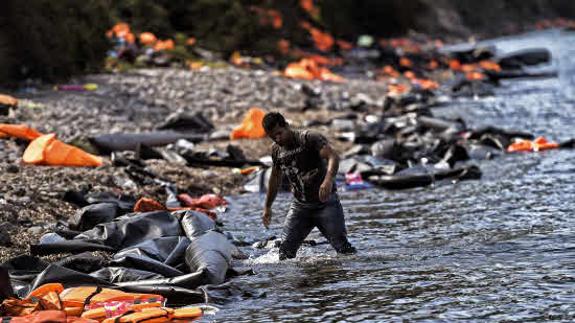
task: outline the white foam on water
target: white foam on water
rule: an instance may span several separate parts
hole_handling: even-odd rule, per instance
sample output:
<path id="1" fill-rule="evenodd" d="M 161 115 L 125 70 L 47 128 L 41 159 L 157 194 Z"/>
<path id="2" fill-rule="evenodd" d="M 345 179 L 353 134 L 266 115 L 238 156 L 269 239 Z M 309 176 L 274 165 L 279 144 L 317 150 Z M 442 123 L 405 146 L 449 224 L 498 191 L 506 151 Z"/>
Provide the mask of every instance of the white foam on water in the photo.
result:
<path id="1" fill-rule="evenodd" d="M 274 249 L 271 249 L 266 253 L 262 255 L 255 258 L 249 260 L 249 261 L 252 265 L 271 264 L 275 264 L 279 263 L 279 253 L 277 248 L 272 248 Z"/>
<path id="2" fill-rule="evenodd" d="M 351 256 L 338 256 L 334 251 L 327 251 L 322 248 L 314 247 L 301 247 L 298 252 L 296 258 L 279 261 L 279 248 L 273 248 L 263 255 L 253 258 L 247 260 L 250 265 L 267 265 L 274 264 L 278 265 L 293 264 L 295 265 L 300 264 L 315 264 L 317 263 L 338 261 L 342 259 L 350 257 Z"/>

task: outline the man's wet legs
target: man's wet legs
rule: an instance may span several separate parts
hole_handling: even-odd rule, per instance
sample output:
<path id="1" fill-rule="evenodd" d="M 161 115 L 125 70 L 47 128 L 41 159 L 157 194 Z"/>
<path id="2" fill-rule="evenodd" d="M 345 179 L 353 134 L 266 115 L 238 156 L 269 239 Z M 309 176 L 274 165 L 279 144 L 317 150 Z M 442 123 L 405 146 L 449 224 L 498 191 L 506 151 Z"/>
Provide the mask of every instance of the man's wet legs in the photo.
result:
<path id="1" fill-rule="evenodd" d="M 299 248 L 304 240 L 316 225 L 320 231 L 336 251 L 340 254 L 351 254 L 356 252 L 355 248 L 351 246 L 347 238 L 343 209 L 337 195 L 333 195 L 330 199 L 324 206 L 317 208 L 303 206 L 296 201 L 292 202 L 283 227 L 282 240 L 279 251 L 281 260 L 295 257 Z"/>
<path id="2" fill-rule="evenodd" d="M 348 242 L 343 209 L 337 195 L 331 197 L 329 202 L 327 202 L 326 206 L 316 211 L 314 215 L 314 223 L 336 251 L 341 254 L 351 254 L 356 252 L 356 249 Z"/>
<path id="3" fill-rule="evenodd" d="M 311 215 L 313 211 L 305 208 L 299 207 L 294 200 L 291 205 L 285 220 L 283 230 L 280 248 L 279 249 L 279 259 L 282 260 L 290 258 L 295 258 L 297 252 L 304 240 L 309 234 L 314 227 L 314 222 Z"/>

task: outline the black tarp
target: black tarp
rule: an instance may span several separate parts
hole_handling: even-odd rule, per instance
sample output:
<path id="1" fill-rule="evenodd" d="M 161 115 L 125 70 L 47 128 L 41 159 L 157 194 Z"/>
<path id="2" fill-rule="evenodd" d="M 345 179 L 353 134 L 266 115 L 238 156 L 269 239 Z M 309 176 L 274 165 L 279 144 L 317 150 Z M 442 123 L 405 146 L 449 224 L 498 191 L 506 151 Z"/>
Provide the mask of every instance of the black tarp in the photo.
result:
<path id="1" fill-rule="evenodd" d="M 11 286 L 19 297 L 26 297 L 33 290 L 47 283 L 57 282 L 63 284 L 65 288 L 80 286 L 97 286 L 120 289 L 127 292 L 149 293 L 160 294 L 168 299 L 168 305 L 186 305 L 206 301 L 209 297 L 206 291 L 194 290 L 204 285 L 222 283 L 231 271 L 232 254 L 238 249 L 230 243 L 225 235 L 216 231 L 214 221 L 202 213 L 191 211 L 180 211 L 171 213 L 166 211 L 155 212 L 127 214 L 116 218 L 110 222 L 97 224 L 93 229 L 82 232 L 72 239 L 32 246 L 34 252 L 40 254 L 61 253 L 65 252 L 80 253 L 63 258 L 51 264 L 33 256 L 20 256 L 2 264 L 2 268 L 10 273 Z M 98 252 L 85 252 L 86 249 L 98 250 Z M 218 289 L 225 292 L 226 286 Z"/>
<path id="2" fill-rule="evenodd" d="M 145 280 L 137 280 L 135 281 L 118 283 L 118 286 L 124 287 L 135 286 L 167 286 L 184 288 L 189 289 L 194 289 L 202 285 L 210 283 L 209 271 L 205 268 L 201 268 L 195 272 L 174 277 L 164 278 Z"/>
<path id="3" fill-rule="evenodd" d="M 100 243 L 118 250 L 136 245 L 151 239 L 163 237 L 176 236 L 182 236 L 183 234 L 178 218 L 167 211 L 156 211 L 154 212 L 128 214 L 118 218 L 111 222 L 98 225 L 91 230 L 86 231 L 75 237 L 75 240 L 82 240 L 92 242 Z"/>
<path id="4" fill-rule="evenodd" d="M 362 177 L 368 181 L 378 186 L 383 188 L 396 190 L 427 186 L 432 184 L 433 182 L 448 179 L 464 180 L 477 179 L 481 178 L 481 171 L 477 166 L 473 165 L 467 165 L 444 170 L 438 169 L 434 169 L 431 167 L 418 166 L 406 169 L 392 175 L 382 174 L 375 170 L 362 172 Z"/>
<path id="5" fill-rule="evenodd" d="M 89 252 L 82 253 L 66 257 L 54 263 L 56 264 L 69 269 L 84 273 L 90 273 L 94 271 L 109 265 L 110 261 L 110 256 L 99 255 Z"/>
<path id="6" fill-rule="evenodd" d="M 111 282 L 116 284 L 117 283 L 135 281 L 154 279 L 160 279 L 165 277 L 157 273 L 152 272 L 143 270 L 129 268 L 119 267 L 106 267 L 98 270 L 90 274 L 92 276 L 96 278 Z"/>
<path id="7" fill-rule="evenodd" d="M 138 269 L 159 274 L 165 277 L 175 277 L 180 276 L 184 274 L 183 272 L 175 268 L 165 264 L 157 260 L 155 260 L 143 255 L 137 255 L 133 254 L 119 257 L 115 257 L 115 259 L 110 262 L 110 266 L 117 267 L 122 267 L 127 268 Z"/>
<path id="8" fill-rule="evenodd" d="M 121 250 L 155 238 L 166 237 L 174 237 L 185 236 L 180 224 L 178 218 L 167 211 L 156 211 L 154 212 L 127 214 L 117 218 L 110 222 L 99 224 L 92 229 L 82 232 L 71 240 L 43 244 L 31 245 L 31 253 L 37 255 L 45 255 L 64 252 L 77 253 L 88 251 L 101 251 L 116 252 Z"/>
<path id="9" fill-rule="evenodd" d="M 163 123 L 158 126 L 157 129 L 162 130 L 168 129 L 173 130 L 180 132 L 207 133 L 215 129 L 214 128 L 213 124 L 200 113 L 193 114 L 185 113 L 179 112 L 181 113 L 174 113 L 168 116 Z"/>
<path id="10" fill-rule="evenodd" d="M 113 284 L 95 277 L 69 269 L 63 267 L 55 264 L 51 264 L 35 278 L 31 284 L 26 294 L 47 283 L 61 283 L 65 288 L 72 287 L 82 286 L 86 285 L 107 287 L 105 286 L 113 286 Z"/>
<path id="11" fill-rule="evenodd" d="M 105 134 L 90 138 L 90 141 L 101 153 L 106 154 L 116 151 L 136 151 L 139 145 L 145 145 L 150 147 L 167 145 L 175 142 L 180 139 L 185 139 L 195 143 L 200 142 L 206 139 L 206 136 L 202 134 L 188 133 L 184 133 L 172 131 L 156 131 L 158 132 L 138 133 L 125 133 Z"/>
<path id="12" fill-rule="evenodd" d="M 525 66 L 529 66 L 541 64 L 550 62 L 551 58 L 551 53 L 548 49 L 544 48 L 529 48 L 526 49 L 510 52 L 503 55 L 497 57 L 497 61 L 500 66 L 503 70 L 516 69 L 520 69 Z"/>
<path id="13" fill-rule="evenodd" d="M 172 236 L 168 237 L 163 237 L 147 240 L 140 243 L 124 249 L 118 252 L 114 256 L 114 260 L 128 255 L 133 255 L 144 256 L 157 261 L 169 266 L 175 267 L 184 262 L 185 251 L 190 244 L 190 240 L 183 236 Z"/>
<path id="14" fill-rule="evenodd" d="M 90 230 L 98 224 L 103 223 L 110 222 L 120 215 L 120 209 L 117 203 L 111 203 L 99 203 L 86 206 L 76 212 L 74 216 L 70 219 L 69 224 L 70 229 L 81 231 Z"/>
<path id="15" fill-rule="evenodd" d="M 223 234 L 216 231 L 210 231 L 192 241 L 186 252 L 186 262 L 192 272 L 196 272 L 206 268 L 210 284 L 219 284 L 224 282 L 228 268 L 230 267 L 232 254 L 234 247 Z"/>
<path id="16" fill-rule="evenodd" d="M 184 211 L 181 213 L 182 219 L 181 221 L 184 232 L 189 239 L 194 239 L 202 235 L 206 232 L 215 229 L 216 225 L 215 221 L 203 213 L 195 211 Z"/>

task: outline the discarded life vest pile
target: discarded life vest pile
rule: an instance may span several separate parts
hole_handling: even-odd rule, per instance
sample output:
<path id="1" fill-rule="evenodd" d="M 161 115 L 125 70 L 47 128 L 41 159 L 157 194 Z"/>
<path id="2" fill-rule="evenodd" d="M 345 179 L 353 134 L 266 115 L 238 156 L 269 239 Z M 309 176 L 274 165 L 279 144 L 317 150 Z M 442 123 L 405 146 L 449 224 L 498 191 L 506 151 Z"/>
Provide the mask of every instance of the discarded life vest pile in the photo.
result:
<path id="1" fill-rule="evenodd" d="M 357 145 L 344 154 L 345 158 L 340 164 L 339 175 L 350 189 L 359 189 L 368 188 L 370 184 L 388 189 L 402 189 L 426 186 L 442 180 L 460 181 L 481 178 L 481 172 L 476 162 L 497 157 L 508 152 L 574 148 L 571 140 L 560 143 L 549 142 L 541 137 L 534 139 L 533 134 L 490 127 L 470 130 L 462 120 L 451 120 L 443 118 L 433 117 L 431 112 L 423 104 L 420 110 L 410 110 L 411 113 L 381 119 L 374 123 L 354 122 L 348 132 L 341 133 L 344 137 L 352 138 Z"/>
<path id="2" fill-rule="evenodd" d="M 434 116 L 433 107 L 436 103 L 436 97 L 428 91 L 420 91 L 390 96 L 381 104 L 366 99 L 352 98 L 350 108 L 359 111 L 326 121 L 309 120 L 307 127 L 326 126 L 337 139 L 351 142 L 355 145 L 343 154 L 337 178 L 345 183 L 347 189 L 364 189 L 376 186 L 387 189 L 404 189 L 428 186 L 441 181 L 457 181 L 479 179 L 482 175 L 478 162 L 505 154 L 507 152 L 573 148 L 573 140 L 557 143 L 549 142 L 541 137 L 536 139 L 533 134 L 520 131 L 514 131 L 493 127 L 472 129 L 462 120 Z M 253 192 L 265 192 L 270 172 L 269 168 L 255 173 L 244 188 Z M 384 111 L 378 114 L 372 114 L 377 107 Z M 316 93 L 320 90 L 310 89 L 307 93 Z"/>
<path id="3" fill-rule="evenodd" d="M 88 286 L 64 288 L 63 284 L 55 283 L 47 283 L 30 292 L 28 296 L 22 299 L 13 297 L 4 300 L 0 306 L 4 321 L 9 322 L 68 322 L 81 323 L 102 322 L 106 323 L 119 322 L 188 322 L 202 317 L 204 310 L 200 307 L 192 307 L 174 308 L 164 307 L 165 300 L 161 295 L 153 294 L 129 293 L 119 290 L 94 286 Z"/>
<path id="4" fill-rule="evenodd" d="M 2 315 L 14 317 L 13 321 L 38 319 L 45 316 L 56 322 L 176 322 L 194 319 L 203 315 L 200 307 L 180 307 L 192 304 L 203 304 L 211 300 L 210 286 L 222 284 L 233 271 L 231 267 L 232 255 L 239 255 L 237 248 L 216 228 L 215 210 L 228 204 L 225 200 L 215 195 L 206 195 L 195 199 L 185 194 L 178 194 L 178 202 L 169 200 L 170 208 L 180 210 L 171 212 L 166 205 L 149 199 L 136 202 L 128 197 L 117 197 L 107 194 L 90 194 L 80 197 L 71 193 L 70 200 L 82 198 L 87 205 L 80 209 L 67 225 L 61 225 L 52 232 L 43 236 L 38 244 L 31 245 L 31 256 L 24 255 L 13 258 L 2 264 L 0 268 L 9 272 L 11 281 L 8 285 L 13 290 L 2 306 Z M 41 260 L 38 256 L 63 253 L 72 254 L 51 264 Z M 145 212 L 133 212 L 143 205 L 162 210 Z M 205 213 L 192 210 L 190 208 L 203 209 Z"/>

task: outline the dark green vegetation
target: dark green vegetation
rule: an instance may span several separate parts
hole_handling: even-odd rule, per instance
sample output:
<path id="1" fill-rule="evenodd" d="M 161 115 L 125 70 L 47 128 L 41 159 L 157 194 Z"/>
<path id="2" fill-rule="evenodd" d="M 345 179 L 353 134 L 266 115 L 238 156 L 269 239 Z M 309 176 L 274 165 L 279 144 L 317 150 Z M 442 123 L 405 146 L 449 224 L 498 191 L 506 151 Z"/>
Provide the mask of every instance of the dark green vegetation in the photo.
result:
<path id="1" fill-rule="evenodd" d="M 105 37 L 105 32 L 111 22 L 106 4 L 99 0 L 32 0 L 28 1 L 10 0 L 2 0 L 0 4 L 0 82 L 4 83 L 31 78 L 41 78 L 48 81 L 53 81 L 76 74 L 98 70 L 102 66 L 109 43 Z"/>
<path id="2" fill-rule="evenodd" d="M 320 15 L 313 17 L 301 8 L 298 0 L 82 0 L 1 0 L 0 5 L 0 85 L 30 79 L 40 79 L 53 82 L 78 74 L 95 71 L 101 68 L 110 45 L 104 33 L 113 23 L 121 20 L 129 23 L 135 32 L 150 31 L 162 38 L 172 38 L 177 32 L 196 37 L 201 47 L 220 52 L 225 56 L 238 49 L 251 52 L 257 55 L 275 54 L 277 41 L 283 38 L 298 46 L 312 46 L 309 37 L 299 24 L 303 20 L 338 37 L 352 41 L 360 34 L 370 34 L 382 37 L 401 36 L 412 30 L 434 36 L 466 37 L 473 34 L 486 36 L 519 31 L 523 25 L 531 25 L 540 19 L 560 17 L 575 17 L 575 2 L 568 0 L 363 0 L 331 0 L 315 1 Z M 283 26 L 277 30 L 268 25 L 262 26 L 253 7 L 279 10 L 283 18 Z"/>

